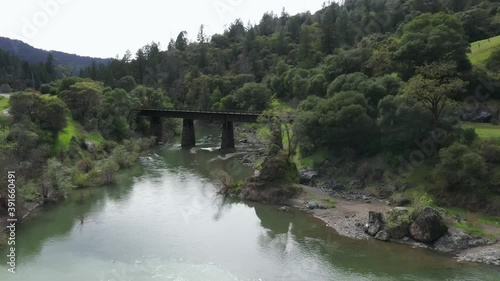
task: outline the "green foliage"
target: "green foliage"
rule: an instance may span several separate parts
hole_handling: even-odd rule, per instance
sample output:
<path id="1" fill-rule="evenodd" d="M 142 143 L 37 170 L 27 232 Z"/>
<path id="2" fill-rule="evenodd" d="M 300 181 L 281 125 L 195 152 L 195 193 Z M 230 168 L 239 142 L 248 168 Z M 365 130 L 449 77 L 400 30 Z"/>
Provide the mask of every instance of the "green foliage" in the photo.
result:
<path id="1" fill-rule="evenodd" d="M 102 101 L 102 93 L 104 89 L 104 85 L 99 82 L 84 81 L 82 82 L 78 82 L 70 87 L 68 90 L 61 91 L 59 94 L 60 98 L 65 102 L 71 112 L 74 119 L 82 124 L 85 128 L 92 129 L 97 129 L 97 119 Z"/>
<path id="2" fill-rule="evenodd" d="M 500 50 L 495 50 L 490 56 L 487 61 L 486 64 L 487 69 L 494 72 L 499 72 L 500 70 Z"/>
<path id="3" fill-rule="evenodd" d="M 500 36 L 494 37 L 471 43 L 471 51 L 469 55 L 469 59 L 474 66 L 485 64 L 491 57 L 493 53 L 497 50 L 500 45 Z"/>
<path id="4" fill-rule="evenodd" d="M 472 123 L 464 122 L 461 126 L 465 129 L 474 129 L 480 139 L 488 140 L 498 138 L 500 138 L 500 126 L 492 124 L 486 123 Z"/>
<path id="5" fill-rule="evenodd" d="M 19 182 L 19 186 L 23 188 L 19 188 L 20 196 L 20 197 L 23 201 L 30 202 L 37 202 L 40 200 L 41 194 L 40 196 L 40 191 L 37 184 L 36 183 L 32 181 L 27 181 L 29 182 Z"/>
<path id="6" fill-rule="evenodd" d="M 133 163 L 137 160 L 138 156 L 138 154 L 134 151 L 127 151 L 127 149 L 123 146 L 121 145 L 117 147 L 112 151 L 111 159 L 116 163 L 122 168 L 126 168 L 132 166 Z"/>
<path id="7" fill-rule="evenodd" d="M 454 224 L 456 225 L 454 226 L 463 230 L 472 235 L 477 236 L 487 236 L 486 232 L 480 227 L 476 225 L 468 223 L 464 221 L 462 222 Z"/>
<path id="8" fill-rule="evenodd" d="M 120 79 L 117 83 L 117 88 L 120 88 L 126 91 L 126 92 L 130 92 L 137 87 L 137 84 L 133 76 L 129 75 L 121 78 Z"/>
<path id="9" fill-rule="evenodd" d="M 377 133 L 373 119 L 369 115 L 369 108 L 366 99 L 362 94 L 355 92 L 341 92 L 328 99 L 323 99 L 315 97 L 310 97 L 304 101 L 298 106 L 294 121 L 294 130 L 302 147 L 312 146 L 317 147 L 325 146 L 337 150 L 341 150 L 345 148 L 351 148 L 361 151 L 368 149 L 377 144 L 373 142 L 373 138 Z"/>
<path id="10" fill-rule="evenodd" d="M 75 124 L 72 118 L 71 117 L 67 117 L 67 125 L 59 134 L 56 140 L 56 142 L 53 149 L 53 154 L 55 155 L 59 155 L 63 152 L 67 152 L 69 148 L 71 140 L 75 137 L 76 133 L 76 129 Z"/>
<path id="11" fill-rule="evenodd" d="M 11 96 L 9 103 L 10 103 L 10 109 L 9 111 L 15 121 L 20 121 L 26 119 L 39 125 L 43 129 L 50 131 L 55 135 L 66 126 L 66 119 L 65 115 L 67 111 L 66 105 L 56 98 L 43 98 L 39 95 L 31 93 L 18 93 Z"/>
<path id="12" fill-rule="evenodd" d="M 10 85 L 6 84 L 1 84 L 0 87 L 0 93 L 11 93 L 12 91 L 12 87 L 11 89 Z"/>
<path id="13" fill-rule="evenodd" d="M 0 111 L 2 111 L 8 108 L 9 106 L 9 99 L 4 97 L 0 96 Z"/>
<path id="14" fill-rule="evenodd" d="M 400 46 L 395 55 L 396 60 L 401 63 L 403 76 L 407 78 L 412 76 L 416 67 L 443 61 L 449 61 L 454 62 L 457 66 L 459 71 L 465 71 L 471 68 L 470 62 L 467 57 L 469 49 L 469 43 L 467 42 L 465 32 L 460 21 L 456 16 L 443 13 L 439 13 L 433 14 L 428 13 L 418 16 L 408 23 L 404 25 L 401 39 Z"/>
<path id="15" fill-rule="evenodd" d="M 267 108 L 267 106 L 272 94 L 271 92 L 265 85 L 251 82 L 253 83 L 245 83 L 242 88 L 238 89 L 234 94 L 233 101 L 236 107 L 235 109 L 245 110 L 252 111 L 262 111 Z"/>
<path id="16" fill-rule="evenodd" d="M 440 63 L 438 64 L 432 64 L 419 67 L 418 66 L 416 75 L 409 80 L 403 89 L 403 93 L 411 99 L 415 100 L 424 107 L 431 112 L 435 123 L 439 122 L 443 114 L 447 113 L 453 103 L 453 98 L 457 98 L 460 94 L 465 92 L 468 83 L 460 79 L 456 70 L 456 65 L 453 63 Z"/>
<path id="17" fill-rule="evenodd" d="M 325 197 L 321 199 L 327 202 L 326 208 L 335 208 L 336 204 L 337 203 L 335 199 L 331 197 Z"/>
<path id="18" fill-rule="evenodd" d="M 457 142 L 449 147 L 441 150 L 439 154 L 440 163 L 436 167 L 434 175 L 436 179 L 441 180 L 445 190 L 452 191 L 465 186 L 474 190 L 482 187 L 485 183 L 488 170 L 486 163 L 483 157 L 475 152 L 474 152 L 468 147 Z"/>
<path id="19" fill-rule="evenodd" d="M 65 197 L 69 191 L 75 187 L 72 183 L 69 171 L 64 165 L 54 158 L 48 159 L 46 172 L 44 174 L 44 186 L 42 194 L 44 198 L 47 198 L 50 193 L 50 190 L 53 190 L 58 196 Z"/>

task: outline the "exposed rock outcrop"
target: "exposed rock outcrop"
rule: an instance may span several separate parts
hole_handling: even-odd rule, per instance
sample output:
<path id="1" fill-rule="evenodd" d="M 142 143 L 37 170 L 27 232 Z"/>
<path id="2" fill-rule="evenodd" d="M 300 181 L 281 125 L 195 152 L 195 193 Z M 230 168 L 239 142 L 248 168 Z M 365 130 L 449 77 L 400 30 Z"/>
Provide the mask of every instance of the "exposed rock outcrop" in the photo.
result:
<path id="1" fill-rule="evenodd" d="M 408 209 L 400 207 L 396 207 L 389 211 L 387 220 L 386 229 L 385 229 L 391 238 L 396 239 L 401 239 L 409 234 L 409 229 L 411 222 Z"/>
<path id="2" fill-rule="evenodd" d="M 298 191 L 293 185 L 298 182 L 298 174 L 296 166 L 288 158 L 286 154 L 282 153 L 276 154 L 278 155 L 268 156 L 265 160 L 259 175 L 249 178 L 242 189 L 241 197 L 248 200 L 261 202 L 274 203 L 279 203 L 294 196 Z"/>
<path id="3" fill-rule="evenodd" d="M 411 223 L 410 229 L 410 233 L 413 238 L 417 241 L 425 243 L 431 243 L 435 241 L 447 233 L 448 229 L 441 216 L 433 209 L 427 206 L 412 224 Z"/>
<path id="4" fill-rule="evenodd" d="M 369 214 L 367 230 L 367 233 L 372 236 L 376 235 L 379 231 L 383 229 L 384 225 L 383 213 L 373 212 L 370 211 Z"/>
<path id="5" fill-rule="evenodd" d="M 462 120 L 470 122 L 477 122 L 486 123 L 490 122 L 493 118 L 495 114 L 494 113 L 490 108 L 486 107 L 480 107 L 478 108 L 471 109 L 469 110 L 465 110 L 461 115 Z"/>
<path id="6" fill-rule="evenodd" d="M 319 171 L 311 168 L 307 168 L 305 169 L 299 170 L 300 183 L 306 185 L 315 186 L 315 181 L 319 174 Z"/>
<path id="7" fill-rule="evenodd" d="M 382 241 L 389 241 L 390 237 L 388 233 L 384 230 L 381 230 L 383 231 L 379 231 L 375 236 L 375 239 Z"/>

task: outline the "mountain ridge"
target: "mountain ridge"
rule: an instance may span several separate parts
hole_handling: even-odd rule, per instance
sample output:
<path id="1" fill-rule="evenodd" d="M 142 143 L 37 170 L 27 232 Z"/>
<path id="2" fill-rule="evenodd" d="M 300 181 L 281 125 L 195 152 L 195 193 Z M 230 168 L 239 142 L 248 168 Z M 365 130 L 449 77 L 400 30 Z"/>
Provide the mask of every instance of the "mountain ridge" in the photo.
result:
<path id="1" fill-rule="evenodd" d="M 101 63 L 106 64 L 112 60 L 112 58 L 98 58 L 86 56 L 81 56 L 76 54 L 72 54 L 54 50 L 46 50 L 34 47 L 20 40 L 0 36 L 0 48 L 26 62 L 32 64 L 45 63 L 49 53 L 52 53 L 54 60 L 54 64 L 61 65 L 76 69 L 80 69 L 90 65 L 91 65 L 94 60 L 97 64 Z"/>

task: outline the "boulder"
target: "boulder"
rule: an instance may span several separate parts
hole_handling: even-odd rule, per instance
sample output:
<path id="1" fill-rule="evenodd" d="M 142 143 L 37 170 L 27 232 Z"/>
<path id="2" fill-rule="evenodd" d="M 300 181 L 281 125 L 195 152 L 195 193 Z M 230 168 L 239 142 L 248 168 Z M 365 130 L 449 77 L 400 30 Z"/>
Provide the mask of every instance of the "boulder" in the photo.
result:
<path id="1" fill-rule="evenodd" d="M 462 120 L 471 122 L 475 122 L 488 123 L 493 119 L 494 115 L 494 113 L 490 108 L 486 107 L 478 107 L 480 108 L 476 108 L 464 111 L 461 115 Z"/>
<path id="2" fill-rule="evenodd" d="M 317 209 L 321 206 L 316 202 L 308 202 L 306 205 L 307 208 L 311 210 Z"/>
<path id="3" fill-rule="evenodd" d="M 401 207 L 406 206 L 411 203 L 411 200 L 407 197 L 403 195 L 397 195 L 396 193 L 396 196 L 392 196 L 390 200 L 391 205 L 398 207 Z"/>
<path id="4" fill-rule="evenodd" d="M 448 228 L 443 221 L 442 217 L 432 208 L 426 207 L 413 223 L 411 224 L 410 229 L 410 233 L 413 238 L 417 241 L 425 243 L 431 243 L 435 241 L 448 232 Z"/>
<path id="5" fill-rule="evenodd" d="M 374 212 L 370 211 L 369 214 L 367 230 L 367 233 L 372 236 L 376 235 L 380 230 L 382 230 L 384 225 L 383 214 L 378 212 Z"/>
<path id="6" fill-rule="evenodd" d="M 446 234 L 434 242 L 434 249 L 443 252 L 447 253 L 451 253 L 468 248 L 469 246 L 469 240 L 471 237 L 464 231 L 460 229 L 454 228 L 450 228 Z"/>
<path id="7" fill-rule="evenodd" d="M 319 171 L 311 168 L 307 168 L 298 171 L 299 173 L 300 183 L 306 185 L 313 185 L 315 184 L 315 180 L 318 176 L 319 175 Z"/>
<path id="8" fill-rule="evenodd" d="M 401 207 L 397 207 L 390 210 L 388 214 L 387 223 L 385 229 L 391 238 L 396 239 L 401 239 L 409 234 L 409 229 L 411 222 L 409 213 L 408 209 Z"/>
<path id="9" fill-rule="evenodd" d="M 282 206 L 284 207 L 280 207 L 279 210 L 285 212 L 290 212 L 291 211 L 290 207 L 286 206 Z"/>
<path id="10" fill-rule="evenodd" d="M 384 230 L 381 230 L 383 231 L 379 231 L 375 236 L 375 239 L 382 241 L 389 241 L 390 237 L 388 233 Z"/>
<path id="11" fill-rule="evenodd" d="M 95 153 L 96 149 L 96 146 L 91 142 L 85 141 L 84 144 L 84 148 L 90 153 Z"/>

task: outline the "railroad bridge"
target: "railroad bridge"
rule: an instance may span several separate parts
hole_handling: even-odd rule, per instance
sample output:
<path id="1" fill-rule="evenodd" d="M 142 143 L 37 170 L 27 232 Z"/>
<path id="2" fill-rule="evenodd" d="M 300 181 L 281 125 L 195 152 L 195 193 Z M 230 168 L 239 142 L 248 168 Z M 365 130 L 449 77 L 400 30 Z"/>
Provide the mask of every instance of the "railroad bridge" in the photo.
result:
<path id="1" fill-rule="evenodd" d="M 182 118 L 183 120 L 182 136 L 181 145 L 184 147 L 192 147 L 196 145 L 195 131 L 194 124 L 194 120 L 220 121 L 222 125 L 221 150 L 236 148 L 235 147 L 234 132 L 234 122 L 247 123 L 256 123 L 258 118 L 263 113 L 261 112 L 229 111 L 197 110 L 177 109 L 161 109 L 141 108 L 137 110 L 139 116 L 146 116 L 151 118 L 151 130 L 152 134 L 161 138 L 163 134 L 162 129 L 162 118 Z"/>

